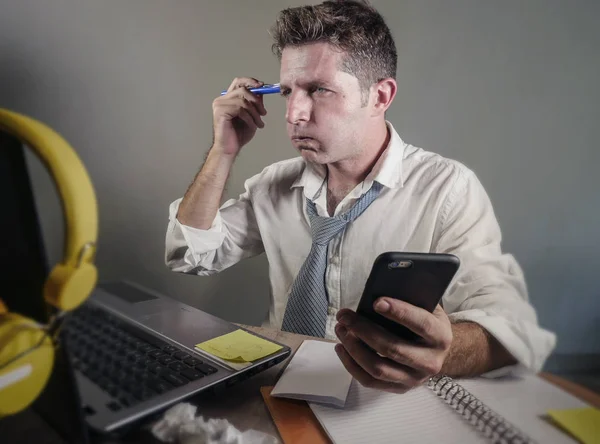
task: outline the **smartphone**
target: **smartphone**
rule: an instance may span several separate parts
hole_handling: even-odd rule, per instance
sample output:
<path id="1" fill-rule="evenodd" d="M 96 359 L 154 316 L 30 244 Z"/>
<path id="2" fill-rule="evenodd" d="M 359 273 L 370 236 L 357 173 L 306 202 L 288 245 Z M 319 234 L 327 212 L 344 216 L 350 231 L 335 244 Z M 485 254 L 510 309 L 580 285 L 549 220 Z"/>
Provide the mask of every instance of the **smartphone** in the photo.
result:
<path id="1" fill-rule="evenodd" d="M 450 254 L 386 252 L 378 256 L 375 260 L 358 306 L 357 313 L 369 319 L 394 334 L 404 339 L 419 340 L 419 336 L 407 328 L 380 315 L 373 308 L 373 304 L 379 297 L 384 296 L 404 301 L 433 313 L 461 264 L 458 257 Z"/>

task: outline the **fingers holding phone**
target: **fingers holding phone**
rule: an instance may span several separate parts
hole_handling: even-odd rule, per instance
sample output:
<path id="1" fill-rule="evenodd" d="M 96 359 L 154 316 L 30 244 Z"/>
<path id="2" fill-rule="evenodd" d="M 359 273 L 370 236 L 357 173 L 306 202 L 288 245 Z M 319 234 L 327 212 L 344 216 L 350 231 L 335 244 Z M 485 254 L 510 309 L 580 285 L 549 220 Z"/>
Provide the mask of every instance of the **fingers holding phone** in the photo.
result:
<path id="1" fill-rule="evenodd" d="M 374 310 L 382 316 L 395 323 L 403 326 L 419 337 L 417 344 L 427 344 L 437 347 L 443 347 L 451 343 L 452 337 L 449 318 L 439 303 L 431 313 L 426 310 L 403 301 L 392 298 L 381 297 L 374 303 Z M 411 340 L 406 342 L 413 343 Z"/>
<path id="2" fill-rule="evenodd" d="M 346 369 L 364 386 L 396 393 L 402 393 L 421 384 L 430 377 L 439 373 L 452 344 L 452 331 L 450 322 L 442 307 L 438 305 L 432 313 L 403 301 L 390 298 L 379 298 L 374 307 L 382 316 L 409 329 L 422 338 L 418 340 L 403 339 L 384 328 L 348 309 L 339 310 L 336 333 L 341 343 L 336 346 L 336 351 Z"/>
<path id="3" fill-rule="evenodd" d="M 452 343 L 452 330 L 449 319 L 439 303 L 458 269 L 460 262 L 456 256 L 444 254 L 387 252 L 378 256 L 374 263 L 356 312 L 343 308 L 338 314 L 336 333 L 342 344 L 336 347 L 340 358 L 350 373 L 363 385 L 383 390 L 401 393 L 419 384 L 440 371 Z"/>

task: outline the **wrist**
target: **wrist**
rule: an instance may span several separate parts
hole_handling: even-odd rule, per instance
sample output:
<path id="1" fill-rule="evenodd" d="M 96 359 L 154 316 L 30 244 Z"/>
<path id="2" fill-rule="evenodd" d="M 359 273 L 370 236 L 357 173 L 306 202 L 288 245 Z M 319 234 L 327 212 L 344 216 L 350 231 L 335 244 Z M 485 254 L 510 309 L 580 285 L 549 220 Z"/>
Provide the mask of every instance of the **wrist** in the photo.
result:
<path id="1" fill-rule="evenodd" d="M 226 148 L 219 144 L 215 143 L 210 149 L 208 154 L 207 161 L 214 162 L 221 167 L 231 167 L 237 157 L 238 151 L 231 150 Z"/>

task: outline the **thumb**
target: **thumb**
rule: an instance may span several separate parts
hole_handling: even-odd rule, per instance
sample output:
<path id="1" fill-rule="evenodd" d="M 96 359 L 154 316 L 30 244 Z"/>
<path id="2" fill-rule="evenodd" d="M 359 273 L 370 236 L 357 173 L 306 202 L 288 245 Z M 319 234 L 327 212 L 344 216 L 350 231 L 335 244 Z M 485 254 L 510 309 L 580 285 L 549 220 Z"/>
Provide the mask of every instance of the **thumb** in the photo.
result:
<path id="1" fill-rule="evenodd" d="M 447 318 L 447 315 L 445 311 L 441 305 L 439 304 L 438 304 L 432 313 L 437 319 L 442 319 Z"/>

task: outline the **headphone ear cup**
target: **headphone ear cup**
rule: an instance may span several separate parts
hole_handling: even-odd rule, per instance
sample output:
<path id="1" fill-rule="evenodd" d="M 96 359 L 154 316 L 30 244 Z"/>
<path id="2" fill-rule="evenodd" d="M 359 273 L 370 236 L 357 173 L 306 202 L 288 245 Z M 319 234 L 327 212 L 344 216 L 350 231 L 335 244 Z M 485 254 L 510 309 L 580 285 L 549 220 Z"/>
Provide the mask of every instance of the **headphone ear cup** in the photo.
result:
<path id="1" fill-rule="evenodd" d="M 95 287 L 97 280 L 97 268 L 92 264 L 83 261 L 77 268 L 70 267 L 60 264 L 56 265 L 50 274 L 45 284 L 44 291 L 44 298 L 50 304 L 62 310 L 69 311 L 76 308 L 87 299 Z"/>
<path id="2" fill-rule="evenodd" d="M 51 340 L 39 326 L 34 321 L 15 313 L 8 313 L 0 316 L 0 418 L 19 412 L 31 404 L 40 394 L 48 381 L 54 361 L 54 348 Z"/>

